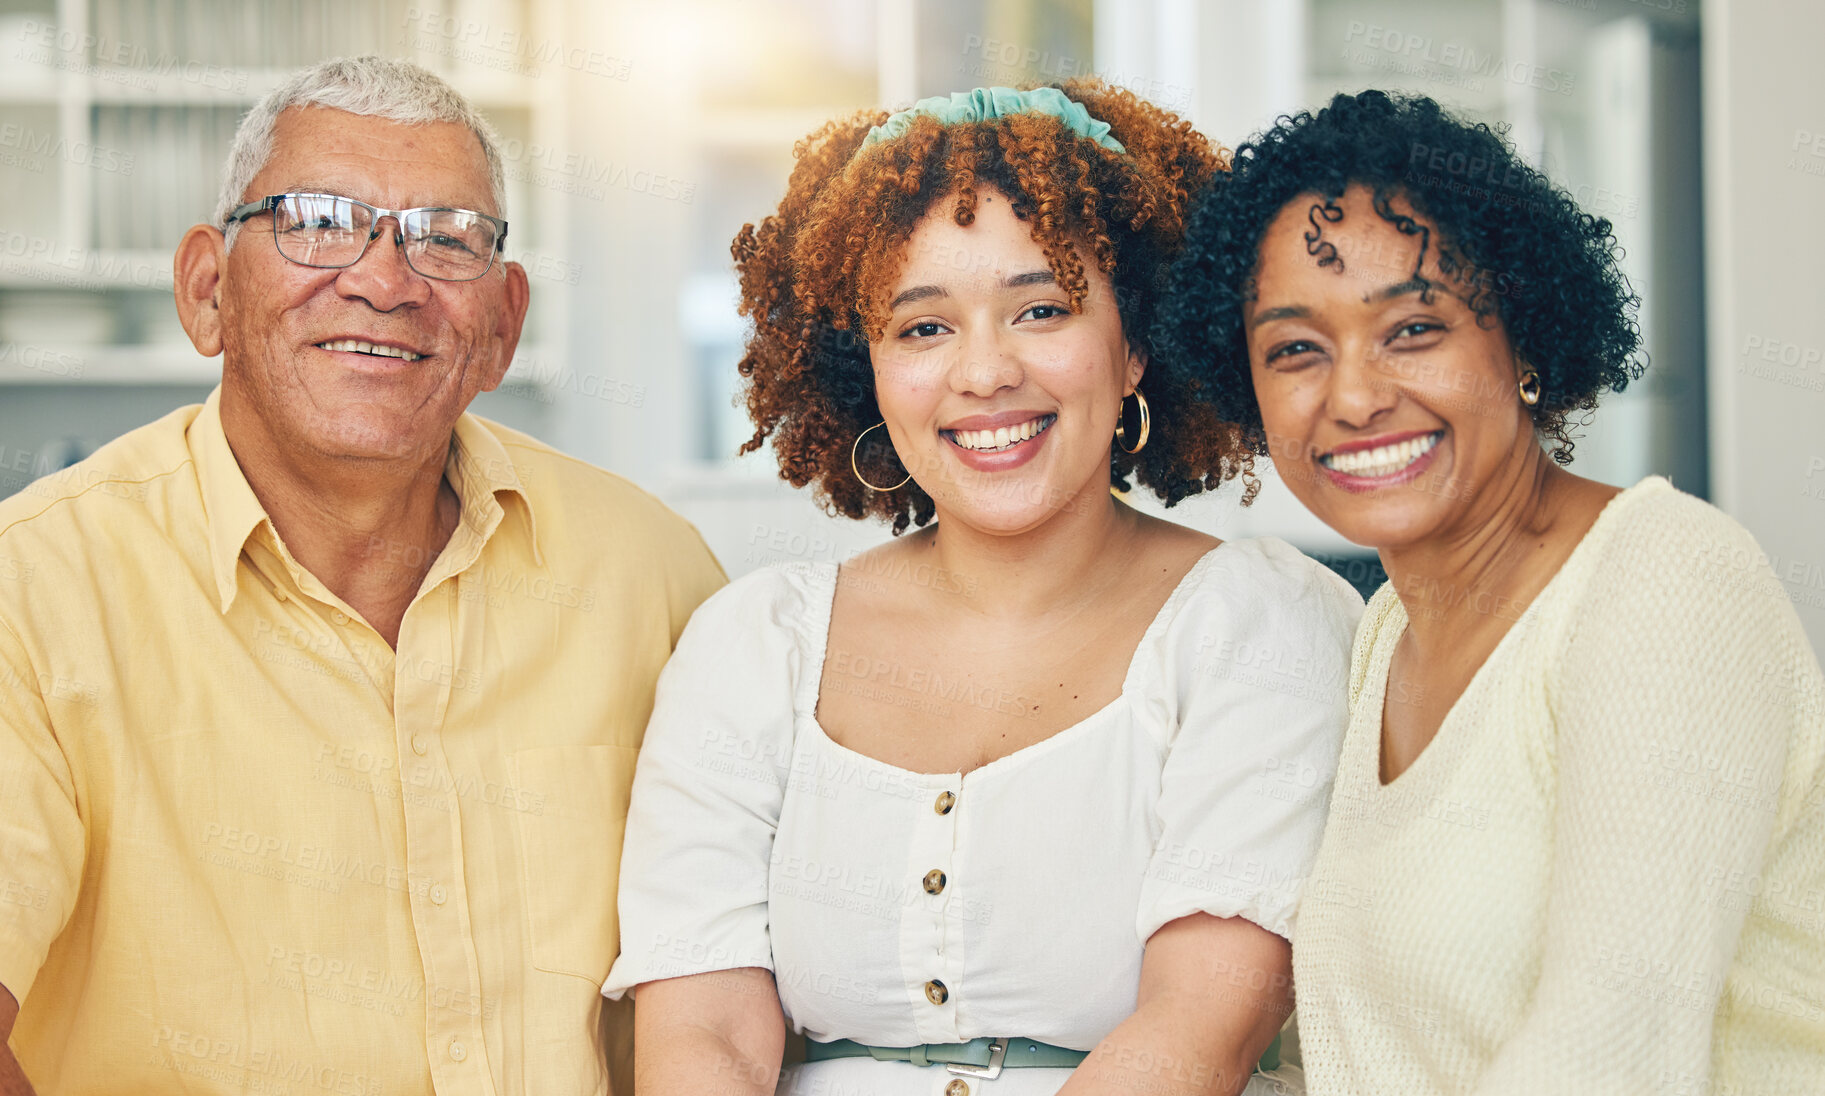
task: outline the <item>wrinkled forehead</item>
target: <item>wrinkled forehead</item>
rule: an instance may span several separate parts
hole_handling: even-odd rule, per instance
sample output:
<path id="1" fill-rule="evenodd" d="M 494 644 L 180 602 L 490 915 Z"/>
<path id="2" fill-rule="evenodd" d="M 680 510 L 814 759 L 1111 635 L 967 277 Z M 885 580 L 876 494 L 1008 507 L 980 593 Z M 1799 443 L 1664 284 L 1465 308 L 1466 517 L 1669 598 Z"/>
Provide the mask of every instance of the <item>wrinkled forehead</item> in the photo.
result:
<path id="1" fill-rule="evenodd" d="M 467 126 L 457 122 L 407 123 L 315 105 L 287 108 L 274 123 L 272 151 L 250 189 L 255 195 L 310 190 L 334 193 L 393 208 L 427 205 L 450 205 L 495 213 L 489 169 L 479 138 Z"/>

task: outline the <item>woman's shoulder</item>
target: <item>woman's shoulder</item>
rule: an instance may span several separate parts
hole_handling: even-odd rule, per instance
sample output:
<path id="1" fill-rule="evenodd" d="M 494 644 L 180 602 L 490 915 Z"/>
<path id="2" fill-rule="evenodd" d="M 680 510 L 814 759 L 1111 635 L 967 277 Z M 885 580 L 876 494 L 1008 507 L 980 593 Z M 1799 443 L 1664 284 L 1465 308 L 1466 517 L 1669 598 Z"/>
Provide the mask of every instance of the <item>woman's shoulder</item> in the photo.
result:
<path id="1" fill-rule="evenodd" d="M 1784 602 L 1785 598 L 1773 571 L 1776 561 L 1769 559 L 1748 529 L 1713 505 L 1681 490 L 1661 476 L 1650 476 L 1613 497 L 1587 534 L 1588 578 L 1582 585 L 1587 592 L 1607 589 L 1620 582 L 1644 596 L 1659 598 L 1673 592 L 1689 598 L 1696 604 L 1740 602 L 1745 595 L 1763 595 Z"/>
<path id="2" fill-rule="evenodd" d="M 764 566 L 732 580 L 705 600 L 692 616 L 682 641 L 711 642 L 726 641 L 732 633 L 751 639 L 758 634 L 775 633 L 798 635 L 821 604 L 826 614 L 837 571 L 835 564 L 794 561 Z"/>
<path id="3" fill-rule="evenodd" d="M 1579 548 L 1588 556 L 1572 588 L 1552 611 L 1563 627 L 1563 662 L 1575 672 L 1632 661 L 1708 669 L 1706 677 L 1733 688 L 1743 684 L 1726 678 L 1770 675 L 1796 683 L 1792 691 L 1800 708 L 1817 715 L 1821 686 L 1818 666 L 1798 616 L 1775 570 L 1783 564 L 1767 555 L 1742 525 L 1710 504 L 1679 491 L 1661 477 L 1651 477 L 1615 497 Z M 1722 672 L 1727 664 L 1745 667 L 1741 674 Z"/>
<path id="4" fill-rule="evenodd" d="M 1364 603 L 1353 587 L 1333 571 L 1276 537 L 1227 540 L 1197 561 L 1169 602 L 1153 638 L 1161 667 L 1178 666 L 1185 671 L 1202 666 L 1205 673 L 1233 665 L 1324 666 L 1327 678 L 1347 664 L 1348 653 Z"/>
<path id="5" fill-rule="evenodd" d="M 1325 618 L 1347 618 L 1351 631 L 1363 610 L 1363 600 L 1354 588 L 1336 572 L 1277 537 L 1265 537 L 1227 540 L 1201 558 L 1185 581 L 1187 600 L 1201 610 L 1234 613 L 1275 612 L 1303 617 L 1306 613 Z"/>

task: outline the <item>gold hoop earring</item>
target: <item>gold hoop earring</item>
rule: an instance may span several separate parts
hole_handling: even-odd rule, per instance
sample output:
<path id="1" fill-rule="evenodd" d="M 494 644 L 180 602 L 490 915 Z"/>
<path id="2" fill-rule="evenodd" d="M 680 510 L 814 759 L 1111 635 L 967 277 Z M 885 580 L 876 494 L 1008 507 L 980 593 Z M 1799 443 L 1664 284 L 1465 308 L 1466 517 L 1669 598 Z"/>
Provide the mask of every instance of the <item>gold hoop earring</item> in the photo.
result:
<path id="1" fill-rule="evenodd" d="M 864 430 L 852 444 L 852 472 L 861 484 L 871 491 L 879 493 L 896 490 L 904 485 L 912 479 L 910 470 L 901 482 L 891 487 L 880 487 L 869 482 L 860 471 L 858 465 L 858 453 L 860 441 L 871 431 L 884 426 L 884 420 Z"/>
<path id="2" fill-rule="evenodd" d="M 1137 403 L 1140 419 L 1140 424 L 1138 441 L 1131 448 L 1127 445 L 1123 422 L 1125 407 L 1125 397 L 1118 409 L 1118 419 L 1115 431 L 1115 437 L 1118 445 L 1125 453 L 1136 454 L 1144 448 L 1148 441 L 1150 433 L 1150 414 L 1148 405 L 1143 395 L 1137 389 L 1132 393 Z"/>
<path id="3" fill-rule="evenodd" d="M 1542 390 L 1537 372 L 1532 369 L 1527 369 L 1520 378 L 1517 385 L 1521 400 L 1529 407 L 1537 405 L 1542 395 Z"/>

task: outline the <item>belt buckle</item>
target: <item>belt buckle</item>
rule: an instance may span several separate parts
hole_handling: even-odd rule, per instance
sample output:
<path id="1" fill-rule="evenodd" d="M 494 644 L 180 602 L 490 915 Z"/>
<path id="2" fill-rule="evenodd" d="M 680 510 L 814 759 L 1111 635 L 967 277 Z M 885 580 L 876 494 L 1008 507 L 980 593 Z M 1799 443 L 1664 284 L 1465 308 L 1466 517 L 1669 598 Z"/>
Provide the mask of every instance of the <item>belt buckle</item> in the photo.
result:
<path id="1" fill-rule="evenodd" d="M 1007 1047 L 1007 1040 L 999 1039 L 991 1042 L 989 1063 L 985 1066 L 976 1066 L 963 1063 L 948 1063 L 945 1067 L 951 1074 L 987 1080 L 996 1079 L 1002 1071 Z"/>

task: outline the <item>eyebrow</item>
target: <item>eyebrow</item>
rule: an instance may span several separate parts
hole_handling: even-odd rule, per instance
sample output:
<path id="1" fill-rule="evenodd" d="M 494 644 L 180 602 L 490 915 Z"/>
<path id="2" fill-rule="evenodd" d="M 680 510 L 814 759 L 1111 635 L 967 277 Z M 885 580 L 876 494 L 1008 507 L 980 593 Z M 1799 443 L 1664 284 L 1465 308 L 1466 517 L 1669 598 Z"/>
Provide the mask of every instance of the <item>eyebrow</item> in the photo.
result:
<path id="1" fill-rule="evenodd" d="M 928 284 L 909 288 L 894 297 L 889 304 L 890 312 L 904 305 L 926 300 L 950 297 L 949 291 L 940 285 Z M 1003 278 L 1001 287 L 1011 289 L 1046 284 L 1057 284 L 1057 278 L 1050 269 L 1037 269 Z"/>
<path id="2" fill-rule="evenodd" d="M 1364 296 L 1364 302 L 1385 301 L 1415 292 L 1424 293 L 1433 287 L 1433 283 L 1425 279 L 1416 277 L 1399 283 L 1387 286 Z"/>
<path id="3" fill-rule="evenodd" d="M 1423 293 L 1434 287 L 1434 283 L 1420 278 L 1413 278 L 1402 282 L 1387 286 L 1364 295 L 1363 299 L 1365 303 L 1391 300 L 1412 293 Z M 1284 319 L 1307 319 L 1313 314 L 1309 308 L 1294 305 L 1278 307 L 1259 311 L 1250 319 L 1248 327 L 1252 330 L 1266 323 Z"/>
<path id="4" fill-rule="evenodd" d="M 285 188 L 275 193 L 284 194 L 315 194 L 343 198 L 374 206 L 379 203 L 356 197 L 344 191 L 340 185 L 302 183 Z M 454 209 L 487 214 L 485 209 L 475 206 L 465 206 L 455 205 L 445 202 L 433 202 L 433 203 L 404 207 L 408 209 Z"/>
<path id="5" fill-rule="evenodd" d="M 338 197 L 352 197 L 337 186 L 313 183 L 299 183 L 284 188 L 276 192 L 282 194 L 317 194 Z"/>
<path id="6" fill-rule="evenodd" d="M 1254 314 L 1249 321 L 1249 328 L 1252 330 L 1266 323 L 1288 318 L 1307 318 L 1311 316 L 1311 310 L 1303 306 L 1283 306 L 1260 311 Z"/>

